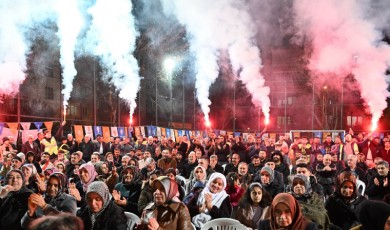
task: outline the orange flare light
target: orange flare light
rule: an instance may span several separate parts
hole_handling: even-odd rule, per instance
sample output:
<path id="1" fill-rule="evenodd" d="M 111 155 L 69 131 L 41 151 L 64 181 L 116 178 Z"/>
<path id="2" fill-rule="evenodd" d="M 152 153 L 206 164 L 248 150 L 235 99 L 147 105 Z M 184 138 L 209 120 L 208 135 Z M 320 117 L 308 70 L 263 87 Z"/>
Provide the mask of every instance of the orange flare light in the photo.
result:
<path id="1" fill-rule="evenodd" d="M 211 127 L 211 123 L 208 119 L 206 122 L 205 120 L 205 124 L 207 128 L 210 128 Z"/>
<path id="2" fill-rule="evenodd" d="M 372 123 L 371 128 L 371 132 L 374 132 L 377 128 L 377 123 Z"/>
<path id="3" fill-rule="evenodd" d="M 270 117 L 266 117 L 264 122 L 266 126 L 268 125 L 270 121 L 269 118 Z"/>
<path id="4" fill-rule="evenodd" d="M 64 105 L 63 113 L 64 121 L 66 121 L 66 106 Z"/>
<path id="5" fill-rule="evenodd" d="M 130 126 L 132 126 L 133 120 L 131 115 L 129 119 Z"/>

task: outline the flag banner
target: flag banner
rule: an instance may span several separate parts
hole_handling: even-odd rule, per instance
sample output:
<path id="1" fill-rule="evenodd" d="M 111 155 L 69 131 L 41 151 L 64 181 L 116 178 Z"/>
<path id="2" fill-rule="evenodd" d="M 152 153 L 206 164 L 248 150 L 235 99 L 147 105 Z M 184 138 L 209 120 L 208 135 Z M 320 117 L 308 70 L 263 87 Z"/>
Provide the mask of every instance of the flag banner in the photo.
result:
<path id="1" fill-rule="evenodd" d="M 97 138 L 95 136 L 94 138 L 92 126 L 85 126 L 84 125 L 85 135 L 89 135 L 93 141 L 95 139 Z"/>
<path id="2" fill-rule="evenodd" d="M 12 130 L 9 128 L 7 128 L 3 127 L 1 137 L 0 136 L 1 140 L 1 144 L 2 143 L 2 139 L 3 137 L 7 137 L 12 136 L 16 142 L 18 135 L 18 131 L 16 130 Z"/>
<path id="3" fill-rule="evenodd" d="M 17 130 L 18 128 L 18 123 L 7 123 L 7 124 L 9 128 L 9 129 L 13 130 Z"/>
<path id="4" fill-rule="evenodd" d="M 171 131 L 172 139 L 175 143 L 176 142 L 176 138 L 177 136 L 178 130 L 174 130 L 172 129 Z"/>
<path id="5" fill-rule="evenodd" d="M 332 134 L 329 132 L 323 132 L 322 139 L 322 141 L 325 141 L 326 137 Z"/>
<path id="6" fill-rule="evenodd" d="M 157 127 L 156 126 L 152 126 L 152 136 L 157 136 Z"/>
<path id="7" fill-rule="evenodd" d="M 147 126 L 146 128 L 147 132 L 147 136 L 153 136 L 152 133 L 152 126 Z"/>
<path id="8" fill-rule="evenodd" d="M 23 130 L 22 135 L 22 142 L 24 143 L 28 141 L 28 136 L 30 135 L 34 138 L 32 139 L 36 139 L 37 138 L 38 130 L 36 129 L 32 130 Z"/>
<path id="9" fill-rule="evenodd" d="M 93 127 L 94 131 L 94 135 L 95 137 L 98 135 L 104 136 L 101 134 L 103 134 L 102 131 L 102 127 L 100 126 L 95 126 Z"/>
<path id="10" fill-rule="evenodd" d="M 270 138 L 274 139 L 276 142 L 276 133 L 270 133 Z"/>
<path id="11" fill-rule="evenodd" d="M 185 130 L 185 134 L 188 138 L 189 140 L 191 136 L 192 136 L 191 131 L 187 130 Z"/>
<path id="12" fill-rule="evenodd" d="M 124 137 L 126 136 L 125 129 L 124 127 L 119 127 L 117 128 L 119 137 L 123 138 Z"/>
<path id="13" fill-rule="evenodd" d="M 220 135 L 226 136 L 226 131 L 222 130 L 220 130 Z"/>
<path id="14" fill-rule="evenodd" d="M 109 142 L 110 140 L 110 128 L 106 126 L 102 126 L 102 130 L 103 134 L 104 142 Z"/>
<path id="15" fill-rule="evenodd" d="M 214 130 L 215 135 L 218 136 L 220 135 L 220 130 Z"/>
<path id="16" fill-rule="evenodd" d="M 162 129 L 161 127 L 157 127 L 157 129 L 156 134 L 159 140 L 161 140 L 162 132 L 161 128 Z"/>
<path id="17" fill-rule="evenodd" d="M 137 127 L 134 127 L 135 135 L 136 137 L 140 135 L 141 133 L 140 127 L 139 126 L 135 126 Z"/>
<path id="18" fill-rule="evenodd" d="M 292 133 L 293 135 L 292 139 L 293 138 L 302 136 L 300 134 L 300 132 L 294 132 Z"/>
<path id="19" fill-rule="evenodd" d="M 167 138 L 171 138 L 172 137 L 171 134 L 171 129 L 166 129 L 166 136 Z"/>
<path id="20" fill-rule="evenodd" d="M 145 127 L 144 126 L 141 126 L 140 129 L 142 135 L 144 138 L 146 134 Z"/>
<path id="21" fill-rule="evenodd" d="M 113 137 L 118 137 L 118 131 L 117 127 L 110 127 L 111 135 Z"/>
<path id="22" fill-rule="evenodd" d="M 129 133 L 134 132 L 134 130 L 133 126 L 129 126 L 131 127 L 128 127 L 128 131 Z"/>
<path id="23" fill-rule="evenodd" d="M 82 141 L 84 136 L 83 129 L 82 125 L 74 125 L 75 138 L 80 144 L 81 142 Z"/>
<path id="24" fill-rule="evenodd" d="M 248 139 L 249 133 L 243 133 L 243 139 L 246 140 Z"/>
<path id="25" fill-rule="evenodd" d="M 34 122 L 34 124 L 38 130 L 38 132 L 41 128 L 43 124 L 43 122 Z"/>
<path id="26" fill-rule="evenodd" d="M 167 137 L 167 133 L 166 130 L 168 129 L 164 128 L 161 128 L 161 136 Z"/>
<path id="27" fill-rule="evenodd" d="M 176 130 L 178 135 L 176 136 L 183 136 L 183 130 Z"/>
<path id="28" fill-rule="evenodd" d="M 339 136 L 339 133 L 335 132 L 332 132 L 332 139 L 335 140 L 335 137 Z M 342 138 L 342 140 L 343 140 L 343 139 Z"/>
<path id="29" fill-rule="evenodd" d="M 269 137 L 269 134 L 268 133 L 264 133 L 262 136 L 263 141 L 264 139 Z"/>
<path id="30" fill-rule="evenodd" d="M 53 123 L 52 121 L 47 121 L 49 122 L 44 122 L 44 124 L 47 130 L 52 131 Z"/>
<path id="31" fill-rule="evenodd" d="M 196 132 L 195 130 L 195 135 L 196 137 L 201 136 L 201 134 L 199 130 L 197 130 Z"/>
<path id="32" fill-rule="evenodd" d="M 188 130 L 188 136 L 189 138 L 193 136 L 194 134 L 194 132 L 190 130 L 189 132 Z"/>
<path id="33" fill-rule="evenodd" d="M 234 137 L 239 136 L 241 136 L 241 133 L 239 132 L 234 132 Z"/>
<path id="34" fill-rule="evenodd" d="M 20 125 L 22 126 L 23 130 L 29 130 L 31 126 L 31 123 L 29 122 L 21 122 Z"/>
<path id="35" fill-rule="evenodd" d="M 1 136 L 3 131 L 4 125 L 4 123 L 2 122 L 0 122 L 0 134 Z"/>
<path id="36" fill-rule="evenodd" d="M 321 142 L 322 138 L 322 132 L 314 132 L 314 137 L 318 137 L 320 140 Z"/>

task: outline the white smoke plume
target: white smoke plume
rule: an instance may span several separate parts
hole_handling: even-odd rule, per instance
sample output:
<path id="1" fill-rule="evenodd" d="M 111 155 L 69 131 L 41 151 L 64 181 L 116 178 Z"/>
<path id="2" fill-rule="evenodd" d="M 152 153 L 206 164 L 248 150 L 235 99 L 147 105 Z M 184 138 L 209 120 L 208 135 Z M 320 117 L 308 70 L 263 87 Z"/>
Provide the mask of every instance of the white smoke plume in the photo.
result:
<path id="1" fill-rule="evenodd" d="M 389 66 L 390 54 L 390 46 L 384 42 L 382 42 L 384 25 L 378 24 L 380 15 L 375 16 L 369 0 L 345 0 L 341 1 L 335 0 L 319 0 L 315 1 L 307 0 L 296 0 L 294 7 L 296 14 L 296 24 L 312 42 L 312 53 L 310 59 L 309 69 L 324 74 L 329 73 L 329 76 L 336 74 L 343 78 L 350 73 L 353 73 L 356 79 L 360 84 L 362 98 L 366 101 L 369 110 L 372 114 L 372 126 L 375 127 L 383 111 L 387 107 L 386 98 L 390 95 L 387 90 L 386 75 L 386 70 Z M 329 77 L 330 82 L 334 80 Z"/>
<path id="2" fill-rule="evenodd" d="M 195 86 L 197 91 L 197 98 L 205 117 L 206 124 L 209 124 L 209 115 L 211 102 L 209 98 L 209 89 L 218 76 L 219 72 L 219 68 L 217 62 L 221 50 L 228 50 L 234 73 L 241 72 L 240 77 L 247 87 L 252 96 L 253 103 L 257 106 L 261 106 L 264 114 L 268 121 L 270 103 L 269 96 L 269 88 L 264 86 L 264 79 L 260 72 L 261 67 L 260 52 L 253 42 L 256 30 L 244 2 L 236 0 L 216 0 L 212 1 L 202 0 L 193 1 L 177 0 L 162 0 L 165 13 L 175 15 L 180 23 L 185 25 L 190 35 L 190 46 L 191 52 L 196 56 L 195 65 L 195 69 L 197 70 Z"/>
<path id="3" fill-rule="evenodd" d="M 119 96 L 127 101 L 130 107 L 130 118 L 131 120 L 136 106 L 136 96 L 140 86 L 140 80 L 138 63 L 133 54 L 135 47 L 136 38 L 139 34 L 135 28 L 135 23 L 134 18 L 131 13 L 132 9 L 132 3 L 128 0 L 118 0 L 114 1 L 106 0 L 97 0 L 95 4 L 88 9 L 88 13 L 92 16 L 92 20 L 90 28 L 87 35 L 87 40 L 90 45 L 87 50 L 100 58 L 102 64 L 105 69 L 104 78 L 108 80 L 110 79 L 113 84 L 120 91 Z"/>
<path id="4" fill-rule="evenodd" d="M 11 95 L 18 93 L 20 84 L 24 82 L 26 67 L 26 55 L 28 54 L 33 36 L 37 34 L 36 32 L 32 33 L 30 31 L 33 26 L 38 25 L 44 21 L 53 17 L 53 7 L 54 1 L 48 0 L 31 1 L 17 0 L 2 0 L 0 4 L 0 88 L 0 94 Z"/>
<path id="5" fill-rule="evenodd" d="M 73 87 L 73 81 L 77 73 L 74 63 L 75 59 L 75 50 L 78 36 L 84 24 L 82 15 L 77 0 L 58 0 L 55 6 L 55 9 L 57 13 L 57 22 L 58 30 L 57 35 L 59 39 L 60 55 L 60 61 L 62 68 L 62 76 L 64 88 L 63 88 L 62 92 L 64 96 L 63 101 L 64 110 L 64 114 L 66 113 L 66 109 Z"/>

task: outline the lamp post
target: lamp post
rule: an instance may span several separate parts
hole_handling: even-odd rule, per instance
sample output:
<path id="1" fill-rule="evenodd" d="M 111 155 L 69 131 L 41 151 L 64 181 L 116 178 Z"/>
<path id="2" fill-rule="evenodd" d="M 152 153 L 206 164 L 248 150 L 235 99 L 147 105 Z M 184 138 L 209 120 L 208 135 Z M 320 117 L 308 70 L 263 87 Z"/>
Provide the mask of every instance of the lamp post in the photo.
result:
<path id="1" fill-rule="evenodd" d="M 174 59 L 170 57 L 164 60 L 164 66 L 165 70 L 167 73 L 169 80 L 170 102 L 170 122 L 172 126 L 173 103 L 172 92 L 172 85 L 173 71 L 175 67 L 176 64 Z"/>

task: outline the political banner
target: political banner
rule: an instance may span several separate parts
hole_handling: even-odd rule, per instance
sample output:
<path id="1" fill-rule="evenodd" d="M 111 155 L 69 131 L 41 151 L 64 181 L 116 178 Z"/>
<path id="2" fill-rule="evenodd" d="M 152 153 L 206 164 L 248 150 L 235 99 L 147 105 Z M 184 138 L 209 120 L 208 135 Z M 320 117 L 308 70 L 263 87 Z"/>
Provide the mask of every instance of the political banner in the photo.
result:
<path id="1" fill-rule="evenodd" d="M 126 136 L 125 129 L 124 127 L 119 127 L 117 128 L 118 132 L 118 136 L 122 138 Z"/>
<path id="2" fill-rule="evenodd" d="M 109 142 L 110 140 L 110 128 L 106 126 L 103 126 L 102 129 L 103 134 L 104 142 Z"/>
<path id="3" fill-rule="evenodd" d="M 85 135 L 89 135 L 91 138 L 91 140 L 93 140 L 97 137 L 94 138 L 92 126 L 84 126 L 85 134 Z"/>
<path id="4" fill-rule="evenodd" d="M 75 138 L 80 144 L 81 142 L 82 141 L 84 136 L 83 129 L 82 125 L 74 125 Z"/>
<path id="5" fill-rule="evenodd" d="M 94 133 L 95 139 L 97 135 L 99 135 L 103 136 L 102 129 L 102 127 L 100 126 L 95 126 L 93 127 L 94 131 Z"/>
<path id="6" fill-rule="evenodd" d="M 117 127 L 110 127 L 111 135 L 113 137 L 118 137 L 118 131 Z"/>
<path id="7" fill-rule="evenodd" d="M 29 130 L 31 126 L 31 123 L 29 122 L 21 122 L 20 125 L 22 126 L 23 130 Z"/>

